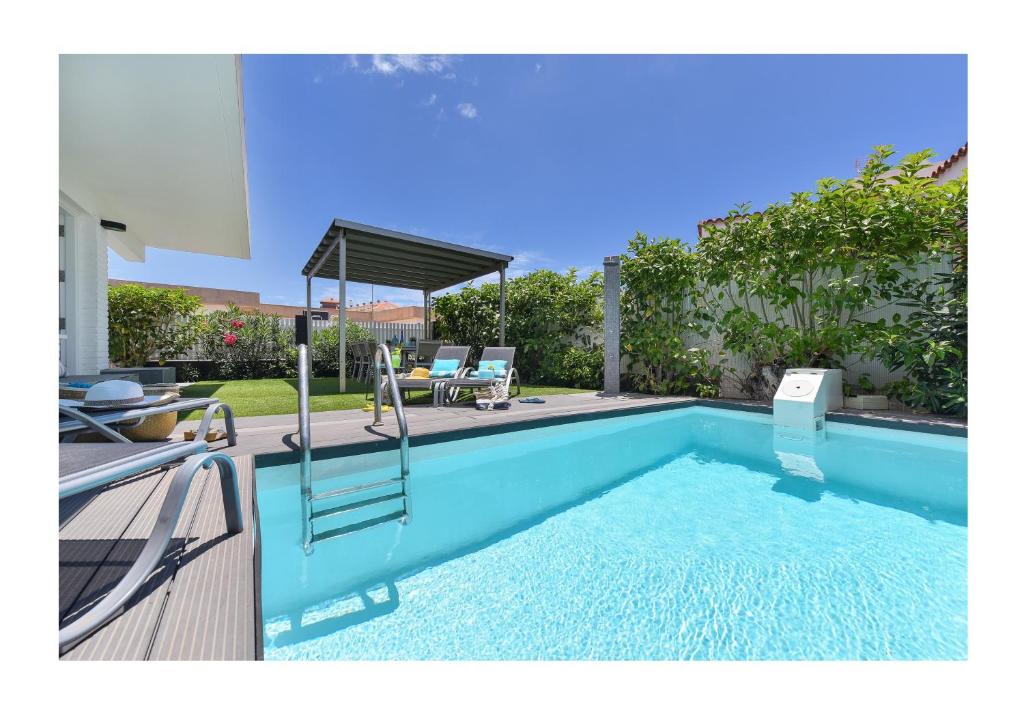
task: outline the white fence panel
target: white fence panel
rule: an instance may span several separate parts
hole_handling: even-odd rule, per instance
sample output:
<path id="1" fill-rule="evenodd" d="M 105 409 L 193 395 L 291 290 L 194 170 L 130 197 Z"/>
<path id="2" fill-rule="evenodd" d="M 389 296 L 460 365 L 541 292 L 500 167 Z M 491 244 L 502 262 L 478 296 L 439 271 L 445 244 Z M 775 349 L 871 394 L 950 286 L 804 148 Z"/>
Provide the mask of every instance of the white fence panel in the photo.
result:
<path id="1" fill-rule="evenodd" d="M 406 343 L 423 340 L 424 325 L 420 323 L 367 322 L 350 321 L 368 329 L 377 343 L 401 341 Z M 313 333 L 329 328 L 338 329 L 338 319 L 330 320 L 311 320 Z M 174 360 L 203 360 L 198 344 L 185 352 L 178 355 Z M 282 329 L 291 333 L 291 342 L 294 343 L 294 326 L 295 322 L 293 317 L 280 317 L 279 323 Z M 155 353 L 152 359 L 156 359 Z"/>
<path id="2" fill-rule="evenodd" d="M 349 321 L 348 323 L 357 324 L 369 330 L 377 343 L 397 341 L 408 342 L 414 340 L 418 342 L 423 338 L 424 328 L 423 323 L 369 322 Z M 328 328 L 338 329 L 338 322 L 335 318 L 331 320 L 312 320 L 312 332 Z M 294 318 L 281 318 L 280 323 L 282 328 L 294 331 Z"/>

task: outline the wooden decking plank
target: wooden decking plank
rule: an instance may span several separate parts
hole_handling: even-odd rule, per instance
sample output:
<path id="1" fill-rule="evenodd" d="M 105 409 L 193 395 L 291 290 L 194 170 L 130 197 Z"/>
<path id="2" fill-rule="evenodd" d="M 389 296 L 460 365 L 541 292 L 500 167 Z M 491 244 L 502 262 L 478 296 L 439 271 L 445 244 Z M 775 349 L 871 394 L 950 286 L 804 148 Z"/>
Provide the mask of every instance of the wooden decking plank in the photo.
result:
<path id="1" fill-rule="evenodd" d="M 181 552 L 209 477 L 201 472 L 192 482 L 162 565 L 157 568 L 128 604 L 123 612 L 65 654 L 62 658 L 68 660 L 143 660 L 148 653 Z M 83 596 L 96 596 L 116 584 L 138 556 L 153 527 L 176 468 L 169 471 L 151 497 L 147 500 L 108 557 L 108 563 L 101 567 Z"/>
<path id="2" fill-rule="evenodd" d="M 62 518 L 67 514 L 59 533 L 59 619 L 63 620 L 74 608 L 97 571 L 109 557 L 115 546 L 145 504 L 164 480 L 165 472 L 156 471 L 139 475 L 91 492 L 68 498 L 68 509 L 62 510 Z"/>
<path id="3" fill-rule="evenodd" d="M 256 642 L 253 508 L 254 458 L 250 456 L 235 457 L 242 500 L 244 531 L 229 536 L 226 531 L 222 496 L 215 469 L 210 472 L 210 480 L 196 515 L 149 657 L 158 660 L 253 660 L 257 658 Z"/>

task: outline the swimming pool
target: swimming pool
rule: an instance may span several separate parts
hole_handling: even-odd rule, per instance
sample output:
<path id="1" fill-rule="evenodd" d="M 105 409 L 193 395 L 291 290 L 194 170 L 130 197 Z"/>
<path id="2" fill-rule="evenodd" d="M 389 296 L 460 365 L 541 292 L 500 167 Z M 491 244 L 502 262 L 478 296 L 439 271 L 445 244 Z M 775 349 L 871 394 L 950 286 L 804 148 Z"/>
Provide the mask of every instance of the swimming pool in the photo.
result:
<path id="1" fill-rule="evenodd" d="M 271 659 L 964 659 L 967 651 L 967 483 L 965 438 L 829 422 L 825 441 L 813 445 L 775 434 L 770 416 L 699 406 L 522 430 L 412 448 L 411 521 L 404 526 L 394 522 L 317 544 L 311 556 L 303 554 L 297 464 L 258 468 L 257 491 L 261 528 L 264 655 Z M 313 462 L 314 491 L 365 480 L 397 471 L 397 453 L 390 451 Z"/>

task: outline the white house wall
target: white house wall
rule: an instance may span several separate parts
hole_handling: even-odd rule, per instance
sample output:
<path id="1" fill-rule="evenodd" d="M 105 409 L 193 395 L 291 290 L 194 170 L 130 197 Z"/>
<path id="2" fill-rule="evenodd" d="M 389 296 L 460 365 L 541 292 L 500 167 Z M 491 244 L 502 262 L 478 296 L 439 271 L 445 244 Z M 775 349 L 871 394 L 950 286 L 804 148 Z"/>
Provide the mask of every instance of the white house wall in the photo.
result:
<path id="1" fill-rule="evenodd" d="M 67 347 L 65 364 L 68 374 L 93 375 L 109 365 L 108 348 L 108 303 L 107 299 L 108 253 L 107 232 L 100 227 L 98 218 L 87 213 L 63 193 L 59 205 L 71 217 L 65 227 L 67 238 Z"/>

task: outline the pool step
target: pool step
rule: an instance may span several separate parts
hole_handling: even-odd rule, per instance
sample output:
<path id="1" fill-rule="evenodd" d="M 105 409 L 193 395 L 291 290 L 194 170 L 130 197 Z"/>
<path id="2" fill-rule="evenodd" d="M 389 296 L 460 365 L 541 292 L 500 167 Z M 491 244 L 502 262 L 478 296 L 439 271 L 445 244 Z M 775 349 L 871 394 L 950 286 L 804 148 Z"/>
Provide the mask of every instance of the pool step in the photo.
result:
<path id="1" fill-rule="evenodd" d="M 395 520 L 405 523 L 408 518 L 406 480 L 400 477 L 364 483 L 352 486 L 325 491 L 309 496 L 309 530 L 312 543 L 340 537 Z M 323 531 L 314 531 L 314 525 L 327 518 L 360 511 L 384 504 L 397 501 L 401 506 L 399 510 Z M 399 490 L 346 502 L 318 510 L 313 508 L 314 502 L 368 492 L 378 489 L 398 486 Z M 376 512 L 368 511 L 371 516 Z"/>
<path id="2" fill-rule="evenodd" d="M 375 518 L 366 520 L 342 527 L 314 533 L 312 537 L 312 542 L 318 542 L 347 535 L 353 533 L 378 525 L 392 521 L 403 519 L 406 515 L 405 511 L 401 510 Z"/>
<path id="3" fill-rule="evenodd" d="M 387 486 L 397 484 L 403 483 L 403 479 L 399 477 L 362 484 L 354 486 L 331 490 L 315 494 L 309 497 L 311 502 L 322 500 Z"/>
<path id="4" fill-rule="evenodd" d="M 311 520 L 315 520 L 350 512 L 374 505 L 396 500 L 400 500 L 405 497 L 403 492 L 396 492 L 398 493 L 389 494 L 358 501 L 334 507 L 317 511 L 313 511 L 311 515 Z"/>

